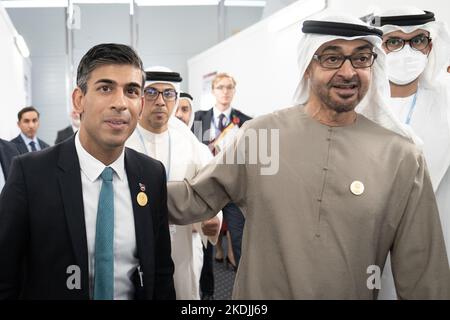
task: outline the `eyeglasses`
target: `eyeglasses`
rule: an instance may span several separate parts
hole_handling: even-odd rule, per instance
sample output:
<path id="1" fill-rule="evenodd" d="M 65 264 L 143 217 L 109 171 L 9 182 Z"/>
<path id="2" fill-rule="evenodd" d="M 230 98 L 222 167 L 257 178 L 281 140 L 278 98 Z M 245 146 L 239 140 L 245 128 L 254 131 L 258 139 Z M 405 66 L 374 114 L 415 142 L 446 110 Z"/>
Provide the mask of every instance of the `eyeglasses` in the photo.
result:
<path id="1" fill-rule="evenodd" d="M 314 55 L 313 59 L 317 60 L 323 68 L 332 69 L 337 69 L 341 68 L 345 61 L 348 60 L 350 61 L 352 66 L 357 69 L 360 68 L 367 68 L 372 66 L 374 62 L 377 57 L 377 54 L 372 52 L 373 53 L 360 53 L 348 56 L 344 55 L 334 54 Z"/>
<path id="2" fill-rule="evenodd" d="M 420 51 L 428 47 L 431 42 L 431 38 L 423 34 L 420 34 L 408 40 L 402 39 L 403 38 L 394 37 L 387 39 L 384 43 L 388 51 L 392 52 L 396 52 L 402 50 L 407 42 L 408 44 L 409 42 L 410 47 L 415 50 Z"/>
<path id="3" fill-rule="evenodd" d="M 235 89 L 235 87 L 233 86 L 216 86 L 218 87 L 213 88 L 217 90 L 224 91 L 226 88 L 226 90 L 231 91 Z"/>
<path id="4" fill-rule="evenodd" d="M 173 89 L 166 89 L 162 91 L 160 91 L 152 87 L 151 87 L 144 89 L 144 96 L 146 100 L 150 101 L 154 101 L 158 99 L 160 93 L 162 96 L 164 101 L 175 101 L 177 98 L 177 92 Z"/>

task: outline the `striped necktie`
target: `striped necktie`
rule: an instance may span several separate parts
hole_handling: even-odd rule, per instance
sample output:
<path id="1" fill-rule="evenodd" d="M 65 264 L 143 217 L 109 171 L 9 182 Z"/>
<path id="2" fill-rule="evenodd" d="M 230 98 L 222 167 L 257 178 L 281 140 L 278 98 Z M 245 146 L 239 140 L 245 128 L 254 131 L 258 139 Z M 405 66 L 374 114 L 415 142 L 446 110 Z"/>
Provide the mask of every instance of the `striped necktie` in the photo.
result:
<path id="1" fill-rule="evenodd" d="M 37 151 L 37 149 L 34 141 L 30 141 L 32 142 L 29 142 L 29 144 L 31 148 L 31 152 Z"/>

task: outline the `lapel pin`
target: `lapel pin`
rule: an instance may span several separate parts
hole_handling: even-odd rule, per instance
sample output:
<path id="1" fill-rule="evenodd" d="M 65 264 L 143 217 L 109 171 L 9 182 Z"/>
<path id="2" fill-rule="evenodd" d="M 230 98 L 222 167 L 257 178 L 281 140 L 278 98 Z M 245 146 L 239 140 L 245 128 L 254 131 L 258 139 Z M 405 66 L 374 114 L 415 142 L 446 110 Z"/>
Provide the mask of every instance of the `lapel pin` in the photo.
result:
<path id="1" fill-rule="evenodd" d="M 145 184 L 141 183 L 139 183 L 139 187 L 141 191 L 142 192 L 139 192 L 137 196 L 137 200 L 138 204 L 142 207 L 146 205 L 148 202 L 148 198 L 145 192 L 146 190 Z"/>
<path id="2" fill-rule="evenodd" d="M 148 198 L 146 194 L 147 193 L 141 192 L 140 191 L 137 195 L 137 201 L 140 206 L 143 207 L 148 203 Z"/>

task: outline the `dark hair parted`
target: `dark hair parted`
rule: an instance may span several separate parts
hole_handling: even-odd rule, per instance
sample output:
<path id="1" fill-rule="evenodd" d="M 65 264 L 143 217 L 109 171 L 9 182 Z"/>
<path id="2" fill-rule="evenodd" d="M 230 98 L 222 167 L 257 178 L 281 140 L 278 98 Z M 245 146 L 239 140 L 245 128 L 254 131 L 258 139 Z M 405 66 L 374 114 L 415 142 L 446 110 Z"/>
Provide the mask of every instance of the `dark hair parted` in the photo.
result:
<path id="1" fill-rule="evenodd" d="M 145 78 L 145 74 L 143 70 L 143 65 L 142 61 L 134 49 L 127 45 L 112 43 L 108 43 L 104 44 L 100 44 L 93 47 L 82 57 L 77 70 L 77 85 L 85 95 L 87 91 L 87 82 L 92 71 L 101 66 L 116 64 L 117 65 L 131 65 L 141 70 L 142 72 L 142 87 L 144 86 Z"/>
<path id="2" fill-rule="evenodd" d="M 40 115 L 36 108 L 32 106 L 28 106 L 23 108 L 17 113 L 19 123 L 24 113 L 31 112 L 36 112 L 38 117 L 38 119 Z"/>

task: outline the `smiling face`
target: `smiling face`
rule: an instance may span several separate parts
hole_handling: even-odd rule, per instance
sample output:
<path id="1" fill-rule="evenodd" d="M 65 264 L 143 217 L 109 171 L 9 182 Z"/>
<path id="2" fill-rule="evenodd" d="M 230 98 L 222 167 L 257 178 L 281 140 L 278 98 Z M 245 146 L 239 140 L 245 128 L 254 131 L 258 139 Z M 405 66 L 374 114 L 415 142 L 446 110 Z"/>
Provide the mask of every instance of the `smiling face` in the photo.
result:
<path id="1" fill-rule="evenodd" d="M 87 89 L 85 94 L 78 86 L 74 91 L 72 96 L 74 109 L 77 113 L 81 114 L 80 133 L 80 140 L 83 146 L 91 155 L 100 160 L 104 154 L 120 154 L 123 148 L 125 142 L 134 130 L 143 107 L 143 98 L 141 94 L 142 74 L 141 70 L 131 65 L 121 64 L 111 64 L 98 67 L 91 72 L 87 84 Z"/>
<path id="2" fill-rule="evenodd" d="M 320 104 L 326 108 L 333 110 L 338 113 L 352 111 L 364 97 L 368 90 L 371 76 L 371 67 L 363 68 L 354 68 L 348 58 L 339 69 L 328 69 L 320 65 L 319 61 L 313 60 L 306 71 L 305 76 L 310 82 L 310 100 Z M 318 55 L 342 55 L 346 56 L 355 55 L 372 52 L 372 45 L 366 41 L 362 40 L 343 40 L 339 39 L 326 43 L 319 48 L 316 53 Z"/>

